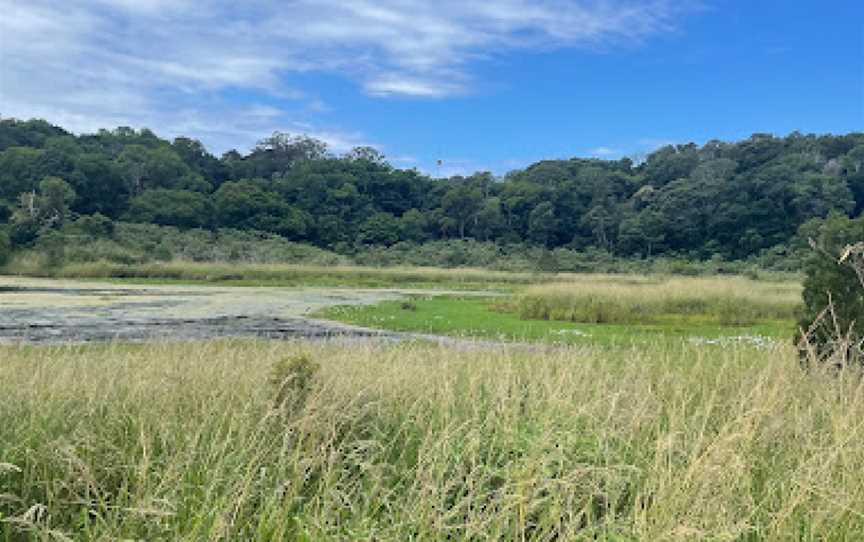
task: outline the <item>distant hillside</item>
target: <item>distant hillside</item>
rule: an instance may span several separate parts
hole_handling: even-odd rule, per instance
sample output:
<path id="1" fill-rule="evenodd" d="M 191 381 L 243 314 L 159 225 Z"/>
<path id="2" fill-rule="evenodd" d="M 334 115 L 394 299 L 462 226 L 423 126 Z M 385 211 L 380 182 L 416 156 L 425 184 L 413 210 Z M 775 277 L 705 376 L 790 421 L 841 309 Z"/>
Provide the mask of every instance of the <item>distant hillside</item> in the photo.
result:
<path id="1" fill-rule="evenodd" d="M 782 250 L 803 223 L 835 212 L 854 217 L 864 211 L 864 132 L 841 135 L 805 135 L 796 133 L 780 138 L 760 133 L 742 141 L 666 146 L 649 155 L 645 161 L 584 159 L 542 161 L 497 179 L 489 173 L 435 180 L 414 170 L 395 169 L 375 149 L 359 148 L 339 157 L 329 153 L 325 144 L 307 137 L 273 134 L 246 155 L 233 151 L 216 158 L 199 142 L 190 138 L 162 139 L 150 131 L 119 128 L 78 137 L 45 121 L 0 120 L 0 228 L 5 229 L 14 247 L 29 247 L 42 236 L 75 220 L 88 224 L 116 221 L 209 229 L 256 230 L 348 254 L 364 246 L 465 238 L 504 244 L 524 243 L 551 248 L 597 249 L 625 257 L 673 254 L 693 258 L 743 259 L 770 248 Z"/>

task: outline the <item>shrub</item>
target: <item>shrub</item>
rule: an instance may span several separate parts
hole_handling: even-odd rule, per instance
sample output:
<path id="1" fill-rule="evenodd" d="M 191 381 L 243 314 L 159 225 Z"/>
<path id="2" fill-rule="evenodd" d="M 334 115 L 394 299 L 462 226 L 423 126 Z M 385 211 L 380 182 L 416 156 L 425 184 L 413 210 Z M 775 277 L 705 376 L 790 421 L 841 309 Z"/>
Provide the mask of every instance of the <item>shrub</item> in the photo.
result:
<path id="1" fill-rule="evenodd" d="M 9 233 L 10 240 L 15 247 L 31 247 L 39 237 L 39 226 L 38 222 L 31 220 L 14 222 L 11 226 Z"/>
<path id="2" fill-rule="evenodd" d="M 4 265 L 8 262 L 11 257 L 12 250 L 11 246 L 11 242 L 8 233 L 4 230 L 0 229 L 0 266 Z"/>
<path id="3" fill-rule="evenodd" d="M 152 257 L 157 261 L 166 262 L 172 260 L 174 256 L 171 250 L 167 245 L 161 243 L 155 247 L 152 253 Z"/>
<path id="4" fill-rule="evenodd" d="M 853 220 L 843 216 L 832 216 L 820 224 L 816 232 L 817 239 L 811 238 L 812 254 L 806 263 L 803 296 L 805 309 L 796 338 L 809 361 L 826 361 L 831 358 L 834 363 L 845 363 L 851 354 L 861 360 L 861 346 L 856 342 L 864 336 L 864 281 L 859 273 L 864 272 L 864 260 L 861 255 L 861 243 L 864 238 L 864 216 Z"/>
<path id="5" fill-rule="evenodd" d="M 55 269 L 61 267 L 65 261 L 66 253 L 66 240 L 63 235 L 56 231 L 50 231 L 40 236 L 38 243 L 38 251 L 43 255 L 46 268 Z"/>
<path id="6" fill-rule="evenodd" d="M 99 213 L 82 216 L 73 223 L 73 229 L 82 234 L 95 239 L 102 238 L 109 238 L 113 236 L 114 230 L 114 224 L 111 219 Z"/>

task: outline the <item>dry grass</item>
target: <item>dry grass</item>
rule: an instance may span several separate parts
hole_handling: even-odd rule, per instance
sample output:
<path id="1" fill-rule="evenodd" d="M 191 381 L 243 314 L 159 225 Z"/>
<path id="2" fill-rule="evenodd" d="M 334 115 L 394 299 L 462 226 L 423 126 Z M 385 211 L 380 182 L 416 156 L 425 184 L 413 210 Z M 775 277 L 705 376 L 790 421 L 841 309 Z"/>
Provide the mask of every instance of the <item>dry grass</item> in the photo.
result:
<path id="1" fill-rule="evenodd" d="M 456 288 L 494 288 L 509 289 L 541 284 L 563 285 L 580 289 L 585 285 L 609 285 L 651 283 L 664 280 L 665 275 L 521 272 L 462 267 L 454 268 L 399 266 L 377 267 L 354 265 L 316 265 L 305 263 L 236 263 L 213 261 L 202 262 L 179 259 L 163 262 L 126 264 L 104 261 L 69 263 L 57 268 L 49 268 L 41 255 L 33 252 L 25 252 L 16 255 L 10 263 L 0 269 L 3 274 L 39 277 L 108 279 L 137 279 L 194 282 L 226 282 L 234 284 L 279 285 L 311 285 L 393 287 L 405 285 Z M 726 276 L 689 280 L 725 283 L 730 279 Z M 786 280 L 790 276 L 764 273 L 759 276 L 770 278 L 782 277 Z M 788 281 L 776 284 L 796 288 L 798 282 Z M 757 284 L 763 281 L 739 280 Z M 672 280 L 688 281 L 684 278 Z"/>
<path id="2" fill-rule="evenodd" d="M 778 282 L 756 281 L 741 277 L 657 277 L 585 275 L 569 277 L 568 281 L 541 285 L 529 288 L 516 299 L 515 306 L 522 318 L 559 320 L 594 323 L 647 323 L 666 317 L 699 317 L 724 325 L 742 325 L 764 320 L 793 320 L 801 306 L 801 285 L 796 282 Z"/>
<path id="3" fill-rule="evenodd" d="M 552 540 L 857 540 L 864 532 L 864 386 L 854 375 L 800 372 L 791 345 L 769 350 L 685 346 L 604 352 L 553 350 L 543 353 L 456 350 L 418 345 L 350 346 L 228 341 L 175 345 L 26 348 L 4 347 L 0 364 L 0 540 L 34 539 L 297 540 Z M 320 367 L 300 399 L 275 409 L 272 367 L 301 353 Z"/>
<path id="4" fill-rule="evenodd" d="M 38 258 L 19 257 L 3 269 L 6 274 L 32 276 L 47 276 L 60 278 L 137 279 L 245 283 L 254 284 L 364 286 L 445 285 L 449 287 L 464 287 L 505 286 L 551 280 L 552 276 L 468 268 L 449 269 L 429 267 L 392 267 L 382 268 L 358 266 L 327 266 L 303 264 L 265 264 L 175 261 L 160 263 L 136 264 L 121 264 L 102 261 L 83 263 L 72 263 L 56 269 L 46 268 Z"/>

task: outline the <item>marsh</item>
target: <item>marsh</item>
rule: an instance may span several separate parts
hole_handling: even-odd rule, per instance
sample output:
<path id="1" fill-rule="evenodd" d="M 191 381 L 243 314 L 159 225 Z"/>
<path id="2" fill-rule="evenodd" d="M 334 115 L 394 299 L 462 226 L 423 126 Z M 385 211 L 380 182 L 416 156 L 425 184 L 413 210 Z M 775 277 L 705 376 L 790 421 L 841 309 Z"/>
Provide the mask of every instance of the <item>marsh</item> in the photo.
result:
<path id="1" fill-rule="evenodd" d="M 333 305 L 364 305 L 398 299 L 410 294 L 411 290 L 386 289 L 242 287 L 186 285 L 131 285 L 103 282 L 2 277 L 0 281 L 0 342 L 55 343 L 115 340 L 187 340 L 223 337 L 308 338 L 337 335 L 353 336 L 382 333 L 311 318 L 309 314 Z"/>

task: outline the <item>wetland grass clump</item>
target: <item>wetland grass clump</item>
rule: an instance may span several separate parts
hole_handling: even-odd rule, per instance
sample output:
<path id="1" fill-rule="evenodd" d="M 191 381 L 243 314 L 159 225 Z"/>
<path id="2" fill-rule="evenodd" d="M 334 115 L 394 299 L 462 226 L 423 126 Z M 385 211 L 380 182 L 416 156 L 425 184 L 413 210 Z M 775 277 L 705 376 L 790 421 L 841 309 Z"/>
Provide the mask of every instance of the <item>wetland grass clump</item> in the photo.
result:
<path id="1" fill-rule="evenodd" d="M 741 277 L 673 277 L 647 276 L 621 277 L 598 275 L 586 275 L 581 279 L 574 277 L 569 281 L 546 284 L 530 287 L 516 297 L 513 308 L 522 318 L 590 323 L 612 323 L 629 324 L 698 322 L 724 325 L 745 325 L 768 320 L 794 320 L 801 310 L 801 286 L 793 282 L 777 282 L 757 281 Z"/>
<path id="2" fill-rule="evenodd" d="M 856 540 L 864 533 L 864 424 L 864 386 L 858 376 L 799 371 L 791 344 L 765 348 L 655 345 L 636 350 L 557 349 L 534 353 L 507 349 L 471 350 L 412 344 L 377 346 L 366 343 L 343 345 L 240 341 L 202 343 L 65 347 L 2 347 L 0 369 L 0 540 L 52 539 L 229 540 L 760 540 Z M 269 381 L 301 373 L 314 375 L 303 386 L 303 407 L 286 416 L 273 406 L 281 391 Z"/>
<path id="3" fill-rule="evenodd" d="M 270 385 L 275 391 L 275 407 L 278 408 L 294 410 L 302 407 L 315 384 L 315 378 L 320 368 L 319 364 L 311 360 L 307 354 L 298 354 L 291 357 L 280 360 L 274 365 L 270 379 Z"/>

